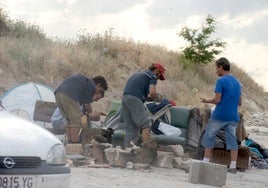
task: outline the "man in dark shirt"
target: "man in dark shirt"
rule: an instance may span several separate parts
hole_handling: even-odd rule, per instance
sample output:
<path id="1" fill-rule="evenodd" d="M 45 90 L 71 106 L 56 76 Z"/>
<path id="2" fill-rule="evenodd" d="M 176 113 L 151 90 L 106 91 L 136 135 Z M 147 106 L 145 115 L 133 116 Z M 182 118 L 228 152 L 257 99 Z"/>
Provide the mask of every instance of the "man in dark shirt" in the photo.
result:
<path id="1" fill-rule="evenodd" d="M 56 89 L 54 93 L 57 105 L 62 115 L 67 121 L 66 132 L 68 142 L 79 142 L 79 134 L 81 127 L 81 115 L 82 115 L 80 107 L 82 104 L 86 106 L 88 112 L 91 113 L 92 111 L 90 103 L 92 103 L 94 94 L 100 94 L 108 89 L 107 82 L 103 76 L 97 76 L 92 79 L 89 78 L 80 74 L 76 74 L 69 77 L 64 80 Z"/>
<path id="2" fill-rule="evenodd" d="M 164 75 L 165 69 L 162 64 L 158 63 L 154 63 L 148 68 L 149 70 L 138 72 L 134 74 L 128 79 L 124 89 L 122 100 L 122 112 L 123 112 L 126 134 L 124 142 L 125 147 L 129 147 L 131 142 L 137 145 L 140 138 L 141 137 L 143 143 L 150 141 L 151 122 L 146 112 L 144 104 L 145 100 L 148 96 L 155 100 L 160 100 L 159 95 L 156 90 L 157 79 L 165 80 Z"/>

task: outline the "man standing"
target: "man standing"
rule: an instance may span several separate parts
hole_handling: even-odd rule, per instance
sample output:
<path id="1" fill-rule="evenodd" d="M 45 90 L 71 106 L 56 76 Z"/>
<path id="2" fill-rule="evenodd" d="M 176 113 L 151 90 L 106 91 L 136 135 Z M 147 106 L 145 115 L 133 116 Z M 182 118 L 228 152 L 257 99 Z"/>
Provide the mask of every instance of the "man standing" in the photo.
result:
<path id="1" fill-rule="evenodd" d="M 222 57 L 215 62 L 216 72 L 219 77 L 216 82 L 215 91 L 215 96 L 210 99 L 205 99 L 201 98 L 201 102 L 206 103 L 211 103 L 216 105 L 215 109 L 212 114 L 208 122 L 202 144 L 205 148 L 204 158 L 203 161 L 209 163 L 211 151 L 214 147 L 215 137 L 221 128 L 224 128 L 225 131 L 226 149 L 230 150 L 231 156 L 231 163 L 227 172 L 236 173 L 236 167 L 238 152 L 238 148 L 236 136 L 236 129 L 240 120 L 238 108 L 241 104 L 241 85 L 238 79 L 229 73 L 230 69 L 230 63 L 226 58 Z"/>
<path id="2" fill-rule="evenodd" d="M 108 89 L 107 83 L 104 77 L 100 76 L 97 76 L 92 79 L 86 77 L 80 74 L 76 74 L 69 77 L 64 80 L 56 89 L 54 93 L 55 95 L 56 102 L 62 116 L 66 119 L 67 123 L 66 128 L 66 133 L 68 141 L 74 143 L 79 141 L 79 132 L 82 127 L 81 122 L 81 117 L 82 115 L 80 107 L 81 105 L 85 105 L 89 114 L 93 111 L 92 110 L 90 103 L 92 103 L 94 99 L 93 100 L 94 95 L 102 95 L 102 93 Z"/>
<path id="3" fill-rule="evenodd" d="M 165 69 L 162 64 L 158 63 L 153 63 L 148 69 L 150 70 L 141 71 L 134 74 L 128 79 L 124 89 L 122 100 L 122 109 L 126 134 L 124 142 L 125 147 L 130 146 L 130 141 L 137 145 L 140 138 L 141 137 L 143 143 L 150 141 L 151 121 L 148 116 L 144 105 L 145 99 L 149 96 L 155 100 L 162 100 L 158 97 L 161 96 L 157 93 L 156 89 L 157 79 L 165 80 L 164 75 Z"/>

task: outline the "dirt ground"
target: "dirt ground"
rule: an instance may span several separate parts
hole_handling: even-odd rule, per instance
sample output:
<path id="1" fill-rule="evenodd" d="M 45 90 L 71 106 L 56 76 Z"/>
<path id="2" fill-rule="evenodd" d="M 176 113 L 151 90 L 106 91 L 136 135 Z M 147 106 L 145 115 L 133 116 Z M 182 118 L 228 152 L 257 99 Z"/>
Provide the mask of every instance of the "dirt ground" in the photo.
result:
<path id="1" fill-rule="evenodd" d="M 150 170 L 131 170 L 115 168 L 111 168 L 107 169 L 103 168 L 72 168 L 72 176 L 70 188 L 102 188 L 106 187 L 113 188 L 135 188 L 139 187 L 146 188 L 162 188 L 166 187 L 171 188 L 184 187 L 182 188 L 189 187 L 194 188 L 199 187 L 204 188 L 211 187 L 215 186 L 211 186 L 202 184 L 193 184 L 188 182 L 188 178 L 189 174 L 179 169 L 170 169 L 156 168 L 154 167 Z M 232 188 L 236 187 L 251 188 L 268 188 L 268 170 L 256 169 L 249 169 L 244 172 L 239 172 L 236 174 L 227 174 L 226 184 L 223 188 Z"/>
<path id="2" fill-rule="evenodd" d="M 165 187 L 170 188 L 186 187 L 191 188 L 200 188 L 215 187 L 211 186 L 202 184 L 193 184 L 188 182 L 189 173 L 185 173 L 183 170 L 172 168 L 174 169 L 169 169 L 152 167 L 150 170 L 132 170 L 116 168 L 94 168 L 76 167 L 72 167 L 72 175 L 71 179 L 70 188 L 105 188 L 103 187 L 112 188 L 135 188 L 139 187 L 146 188 L 161 188 Z M 257 169 L 251 167 L 244 172 L 237 172 L 237 174 L 231 174 L 227 173 L 226 185 L 223 186 L 223 188 L 232 188 L 236 187 L 251 188 L 268 188 L 268 169 Z M 257 141 L 258 143 L 263 145 L 268 148 L 268 131 L 260 132 L 253 129 L 249 131 L 250 137 Z"/>

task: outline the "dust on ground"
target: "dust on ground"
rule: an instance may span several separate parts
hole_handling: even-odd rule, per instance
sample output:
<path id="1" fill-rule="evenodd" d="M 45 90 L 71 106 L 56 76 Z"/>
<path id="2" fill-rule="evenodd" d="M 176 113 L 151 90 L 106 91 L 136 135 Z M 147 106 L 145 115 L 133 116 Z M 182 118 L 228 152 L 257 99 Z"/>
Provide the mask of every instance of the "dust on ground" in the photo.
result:
<path id="1" fill-rule="evenodd" d="M 72 167 L 72 175 L 71 179 L 70 188 L 102 188 L 106 187 L 113 188 L 134 188 L 138 187 L 147 188 L 176 188 L 180 187 L 199 188 L 216 187 L 214 186 L 207 185 L 201 184 L 195 184 L 188 182 L 189 173 L 187 173 L 183 170 L 174 168 L 170 169 L 163 168 L 153 167 L 149 170 L 133 170 L 117 168 L 96 168 L 76 167 Z M 235 187 L 242 188 L 268 188 L 268 169 L 259 169 L 250 167 L 244 172 L 237 172 L 237 174 L 233 174 L 227 173 L 226 185 L 223 186 L 223 188 L 231 188 Z M 252 138 L 262 145 L 268 148 L 268 131 L 254 127 L 248 128 L 248 132 L 251 138 Z"/>

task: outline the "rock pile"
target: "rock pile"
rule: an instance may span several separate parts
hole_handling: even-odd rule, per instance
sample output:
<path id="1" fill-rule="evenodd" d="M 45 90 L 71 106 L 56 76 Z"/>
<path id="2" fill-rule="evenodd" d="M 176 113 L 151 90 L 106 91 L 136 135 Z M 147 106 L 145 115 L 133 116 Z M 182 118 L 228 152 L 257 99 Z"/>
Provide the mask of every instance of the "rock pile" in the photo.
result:
<path id="1" fill-rule="evenodd" d="M 123 149 L 119 146 L 115 147 L 108 143 L 100 143 L 94 140 L 89 144 L 85 144 L 82 148 L 81 155 L 85 157 L 83 158 L 80 157 L 80 162 L 76 161 L 78 157 L 71 159 L 75 167 L 78 163 L 80 166 L 95 167 L 107 167 L 107 165 L 110 167 L 117 167 L 131 169 L 149 169 L 151 165 L 154 166 L 164 168 L 178 168 L 187 171 L 189 170 L 189 165 L 190 159 L 186 152 L 185 154 L 182 145 L 177 145 L 163 146 L 155 148 L 140 147 L 134 146 L 129 148 Z"/>

